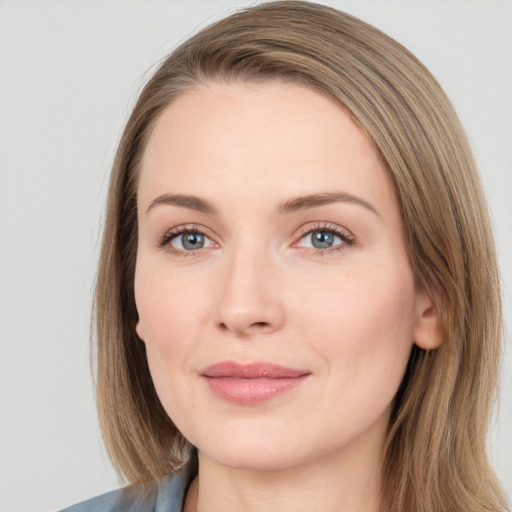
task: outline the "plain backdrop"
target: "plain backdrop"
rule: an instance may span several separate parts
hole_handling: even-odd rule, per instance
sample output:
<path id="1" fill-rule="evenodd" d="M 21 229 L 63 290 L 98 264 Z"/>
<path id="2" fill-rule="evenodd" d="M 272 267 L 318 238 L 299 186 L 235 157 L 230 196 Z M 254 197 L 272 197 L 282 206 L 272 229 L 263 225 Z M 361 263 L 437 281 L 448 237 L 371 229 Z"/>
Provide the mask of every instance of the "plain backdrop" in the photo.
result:
<path id="1" fill-rule="evenodd" d="M 60 0 L 0 0 L 0 511 L 51 511 L 119 486 L 99 436 L 89 364 L 90 306 L 98 253 L 103 202 L 116 143 L 136 96 L 159 60 L 196 30 L 250 2 L 230 0 Z M 503 277 L 506 320 L 510 330 L 512 279 L 512 4 L 509 0 L 384 0 L 332 0 L 325 3 L 361 17 L 403 43 L 429 67 L 450 96 L 466 128 L 478 161 L 493 215 Z M 503 367 L 500 407 L 496 409 L 489 441 L 492 461 L 507 492 L 512 497 L 512 354 L 509 334 Z"/>

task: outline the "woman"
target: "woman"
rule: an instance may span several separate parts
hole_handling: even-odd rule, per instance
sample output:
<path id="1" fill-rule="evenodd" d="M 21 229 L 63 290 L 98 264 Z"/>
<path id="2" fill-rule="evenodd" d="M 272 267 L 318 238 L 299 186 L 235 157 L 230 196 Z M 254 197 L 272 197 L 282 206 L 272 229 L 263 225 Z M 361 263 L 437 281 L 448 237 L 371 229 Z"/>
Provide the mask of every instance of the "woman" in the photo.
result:
<path id="1" fill-rule="evenodd" d="M 238 510 L 499 511 L 507 508 L 487 459 L 484 439 L 495 390 L 501 331 L 499 280 L 487 211 L 470 149 L 450 103 L 432 76 L 407 50 L 371 26 L 333 9 L 303 2 L 287 1 L 264 4 L 238 13 L 210 26 L 180 46 L 160 67 L 141 94 L 123 134 L 112 173 L 96 296 L 98 339 L 98 405 L 103 435 L 115 466 L 134 486 L 82 503 L 71 510 Z"/>

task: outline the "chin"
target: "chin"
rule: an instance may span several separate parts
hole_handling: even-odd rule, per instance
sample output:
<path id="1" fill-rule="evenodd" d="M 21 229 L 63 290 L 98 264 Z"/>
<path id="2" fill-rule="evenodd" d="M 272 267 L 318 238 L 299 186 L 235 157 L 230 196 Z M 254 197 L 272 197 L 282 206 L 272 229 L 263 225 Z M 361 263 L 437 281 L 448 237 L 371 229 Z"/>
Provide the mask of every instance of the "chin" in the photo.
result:
<path id="1" fill-rule="evenodd" d="M 268 472 L 281 471 L 299 465 L 301 461 L 294 457 L 289 457 L 281 452 L 276 450 L 270 450 L 266 451 L 257 449 L 251 450 L 244 449 L 238 450 L 232 450 L 224 450 L 220 453 L 212 452 L 208 453 L 204 453 L 199 450 L 199 454 L 200 460 L 203 455 L 213 460 L 218 464 L 234 470 L 247 471 Z"/>
<path id="2" fill-rule="evenodd" d="M 279 435 L 276 431 L 272 434 L 263 428 L 260 432 L 247 431 L 240 435 L 234 434 L 217 436 L 213 435 L 203 444 L 196 445 L 198 449 L 200 458 L 205 457 L 213 460 L 217 463 L 232 469 L 252 471 L 277 471 L 298 465 L 306 457 L 302 457 L 301 443 L 289 435 Z"/>

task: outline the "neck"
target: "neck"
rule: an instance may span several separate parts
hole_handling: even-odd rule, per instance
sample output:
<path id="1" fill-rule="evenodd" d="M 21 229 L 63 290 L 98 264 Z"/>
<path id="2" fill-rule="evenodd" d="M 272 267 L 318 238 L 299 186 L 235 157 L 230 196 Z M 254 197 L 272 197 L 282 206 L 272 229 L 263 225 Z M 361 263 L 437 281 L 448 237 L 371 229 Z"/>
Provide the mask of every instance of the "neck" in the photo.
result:
<path id="1" fill-rule="evenodd" d="M 222 512 L 228 511 L 253 512 L 310 512 L 318 509 L 324 512 L 380 512 L 382 455 L 383 437 L 376 436 L 373 440 L 365 436 L 364 443 L 356 441 L 339 452 L 331 453 L 292 467 L 264 470 L 231 468 L 220 464 L 203 453 L 199 452 L 199 474 L 190 487 L 187 497 L 185 512 Z"/>

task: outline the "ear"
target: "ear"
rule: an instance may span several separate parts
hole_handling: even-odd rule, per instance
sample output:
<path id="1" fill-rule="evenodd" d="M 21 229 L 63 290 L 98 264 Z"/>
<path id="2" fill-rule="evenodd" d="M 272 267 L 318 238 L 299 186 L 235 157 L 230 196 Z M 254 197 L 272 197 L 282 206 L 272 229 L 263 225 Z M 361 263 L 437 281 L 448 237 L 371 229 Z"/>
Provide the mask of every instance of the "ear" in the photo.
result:
<path id="1" fill-rule="evenodd" d="M 141 324 L 140 319 L 139 319 L 136 324 L 135 329 L 137 335 L 141 341 L 144 341 L 143 330 L 141 326 Z"/>
<path id="2" fill-rule="evenodd" d="M 413 342 L 420 348 L 426 350 L 432 350 L 437 348 L 442 344 L 444 337 L 444 332 L 439 313 L 435 304 L 426 291 L 422 290 L 417 292 L 416 299 L 416 318 L 413 335 Z"/>

